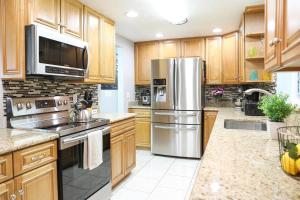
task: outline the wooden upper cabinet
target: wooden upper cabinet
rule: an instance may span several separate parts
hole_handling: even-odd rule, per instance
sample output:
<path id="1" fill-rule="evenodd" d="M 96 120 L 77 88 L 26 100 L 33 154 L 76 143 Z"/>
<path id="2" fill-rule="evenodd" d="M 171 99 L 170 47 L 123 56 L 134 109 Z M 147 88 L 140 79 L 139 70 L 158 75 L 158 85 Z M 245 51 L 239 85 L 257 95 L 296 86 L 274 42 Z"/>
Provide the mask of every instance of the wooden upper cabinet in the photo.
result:
<path id="1" fill-rule="evenodd" d="M 205 60 L 205 39 L 203 38 L 192 38 L 190 39 L 182 39 L 181 42 L 181 56 L 184 57 L 200 57 Z"/>
<path id="2" fill-rule="evenodd" d="M 28 0 L 29 24 L 34 23 L 36 23 L 41 24 L 56 30 L 60 32 L 60 0 Z"/>
<path id="3" fill-rule="evenodd" d="M 13 180 L 9 180 L 11 181 L 8 181 L 4 183 L 0 184 L 0 199 L 3 200 L 13 200 L 14 194 L 14 184 Z"/>
<path id="4" fill-rule="evenodd" d="M 44 166 L 21 175 L 15 178 L 15 188 L 17 192 L 16 194 L 19 198 L 17 199 L 28 200 L 56 200 L 58 199 L 57 184 L 57 167 L 56 162 L 54 162 Z"/>
<path id="5" fill-rule="evenodd" d="M 281 51 L 282 55 L 281 60 L 283 68 L 284 67 L 289 67 L 293 68 L 296 67 L 299 72 L 300 68 L 300 1 L 298 0 L 281 0 L 283 1 L 279 1 L 281 10 L 281 15 L 278 17 L 283 21 L 279 23 L 281 27 L 279 39 L 280 38 L 282 39 L 281 46 Z"/>
<path id="6" fill-rule="evenodd" d="M 209 84 L 220 84 L 221 82 L 221 75 L 222 55 L 222 38 L 220 37 L 210 37 L 206 38 L 206 83 Z"/>
<path id="7" fill-rule="evenodd" d="M 25 31 L 24 27 L 26 23 L 27 17 L 26 0 L 0 0 L 0 10 L 1 14 L 0 19 L 0 73 L 2 79 L 25 79 Z"/>
<path id="8" fill-rule="evenodd" d="M 244 24 L 243 19 L 240 27 L 239 30 L 239 57 L 238 55 L 239 63 L 239 82 L 243 82 L 245 79 L 245 56 L 244 49 L 245 51 L 244 47 L 245 41 L 244 42 L 245 37 L 244 36 Z"/>
<path id="9" fill-rule="evenodd" d="M 156 42 L 145 42 L 141 43 L 136 43 L 135 46 L 135 84 L 138 85 L 150 85 L 151 83 L 151 60 L 154 59 L 158 59 L 158 43 Z"/>
<path id="10" fill-rule="evenodd" d="M 101 83 L 115 83 L 115 78 L 116 68 L 115 64 L 116 54 L 115 50 L 116 46 L 115 39 L 115 27 L 113 22 L 108 20 L 102 17 L 101 22 L 101 30 L 100 51 L 100 55 L 101 53 L 100 62 L 101 62 L 100 69 Z"/>
<path id="11" fill-rule="evenodd" d="M 163 41 L 160 41 L 159 44 L 159 58 L 162 59 L 169 58 L 173 58 L 180 57 L 180 41 L 178 40 L 167 40 Z"/>
<path id="12" fill-rule="evenodd" d="M 61 0 L 61 24 L 62 28 L 61 29 L 62 33 L 70 35 L 78 38 L 83 39 L 83 11 L 84 7 L 83 4 L 76 0 Z"/>
<path id="13" fill-rule="evenodd" d="M 98 13 L 87 7 L 86 6 L 84 10 L 85 24 L 85 33 L 84 40 L 88 42 L 89 63 L 88 64 L 88 78 L 84 80 L 86 81 L 85 82 L 101 83 L 100 60 L 100 51 L 101 29 L 101 17 Z"/>
<path id="14" fill-rule="evenodd" d="M 266 20 L 265 27 L 265 69 L 269 70 L 270 69 L 280 64 L 280 50 L 279 45 L 278 45 L 274 43 L 276 39 L 280 39 L 278 37 L 278 24 L 277 15 L 279 14 L 278 9 L 278 1 L 276 0 L 266 0 L 265 3 L 265 22 Z"/>
<path id="15" fill-rule="evenodd" d="M 233 34 L 224 35 L 222 41 L 222 83 L 227 84 L 233 84 L 238 83 L 239 72 L 238 71 L 238 33 L 231 33 Z"/>

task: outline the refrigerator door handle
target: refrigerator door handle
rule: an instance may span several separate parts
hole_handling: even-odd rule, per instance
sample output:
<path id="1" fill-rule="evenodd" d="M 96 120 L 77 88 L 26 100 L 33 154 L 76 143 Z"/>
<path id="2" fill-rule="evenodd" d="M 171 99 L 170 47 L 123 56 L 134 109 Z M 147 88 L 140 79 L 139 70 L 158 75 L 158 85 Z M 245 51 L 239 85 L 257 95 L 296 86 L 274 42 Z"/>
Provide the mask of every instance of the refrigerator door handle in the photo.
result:
<path id="1" fill-rule="evenodd" d="M 166 126 L 159 125 L 155 125 L 154 128 L 161 129 L 167 129 L 176 130 L 177 128 L 176 127 Z"/>
<path id="2" fill-rule="evenodd" d="M 198 129 L 196 127 L 192 127 L 186 128 L 182 127 L 182 128 L 177 127 L 165 126 L 159 125 L 155 125 L 154 128 L 161 129 L 167 129 L 172 130 L 183 131 L 190 130 L 195 131 Z"/>
<path id="3" fill-rule="evenodd" d="M 156 115 L 169 116 L 179 116 L 177 117 L 184 116 L 196 116 L 197 114 L 196 113 L 182 114 L 171 113 L 165 112 L 157 112 L 153 113 Z"/>
<path id="4" fill-rule="evenodd" d="M 178 93 L 178 69 L 179 61 L 180 60 L 176 59 L 174 61 L 174 106 L 176 110 L 178 106 L 178 97 L 177 99 Z"/>

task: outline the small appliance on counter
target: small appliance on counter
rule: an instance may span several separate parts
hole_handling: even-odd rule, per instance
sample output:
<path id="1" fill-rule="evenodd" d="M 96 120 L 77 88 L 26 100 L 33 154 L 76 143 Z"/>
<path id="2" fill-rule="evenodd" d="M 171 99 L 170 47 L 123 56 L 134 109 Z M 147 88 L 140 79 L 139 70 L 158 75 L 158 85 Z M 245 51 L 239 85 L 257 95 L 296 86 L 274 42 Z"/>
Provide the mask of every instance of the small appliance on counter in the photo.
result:
<path id="1" fill-rule="evenodd" d="M 141 94 L 142 104 L 143 105 L 147 106 L 151 105 L 151 100 L 150 91 L 148 90 L 146 91 L 145 91 Z"/>
<path id="2" fill-rule="evenodd" d="M 259 101 L 262 95 L 272 95 L 271 93 L 265 90 L 260 89 L 256 88 L 252 88 L 254 89 L 249 89 L 244 92 L 244 103 L 243 108 L 246 116 L 264 116 L 263 112 L 258 108 Z"/>

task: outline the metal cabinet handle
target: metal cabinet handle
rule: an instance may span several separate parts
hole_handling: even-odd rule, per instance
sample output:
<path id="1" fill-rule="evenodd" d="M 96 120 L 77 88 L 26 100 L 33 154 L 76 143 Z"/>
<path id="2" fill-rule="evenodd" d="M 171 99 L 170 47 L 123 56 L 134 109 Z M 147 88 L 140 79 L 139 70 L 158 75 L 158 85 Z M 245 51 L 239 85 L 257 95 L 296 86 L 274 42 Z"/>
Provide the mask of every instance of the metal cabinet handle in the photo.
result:
<path id="1" fill-rule="evenodd" d="M 269 45 L 270 47 L 275 46 L 283 40 L 281 39 L 276 37 L 275 36 L 273 40 L 269 42 Z"/>
<path id="2" fill-rule="evenodd" d="M 21 197 L 22 196 L 24 195 L 24 191 L 25 190 L 21 189 L 18 191 Z"/>
<path id="3" fill-rule="evenodd" d="M 46 157 L 47 154 L 46 153 L 42 153 L 42 154 L 37 156 L 33 156 L 31 159 L 31 161 L 36 162 L 34 161 L 39 161 Z"/>
<path id="4" fill-rule="evenodd" d="M 16 200 L 16 196 L 17 195 L 14 194 L 10 195 L 10 200 Z"/>

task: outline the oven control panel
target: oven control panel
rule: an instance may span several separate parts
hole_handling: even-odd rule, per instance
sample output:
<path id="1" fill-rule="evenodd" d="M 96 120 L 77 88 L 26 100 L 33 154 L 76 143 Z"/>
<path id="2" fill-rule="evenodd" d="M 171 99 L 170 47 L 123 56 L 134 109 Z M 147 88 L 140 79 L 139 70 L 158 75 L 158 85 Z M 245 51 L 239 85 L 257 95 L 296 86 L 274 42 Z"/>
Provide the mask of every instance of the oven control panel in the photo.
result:
<path id="1" fill-rule="evenodd" d="M 14 116 L 18 116 L 36 114 L 59 111 L 66 111 L 70 109 L 71 108 L 70 97 L 68 96 L 57 96 L 53 97 L 49 97 L 29 98 L 8 98 L 7 103 L 7 111 L 11 113 Z"/>

